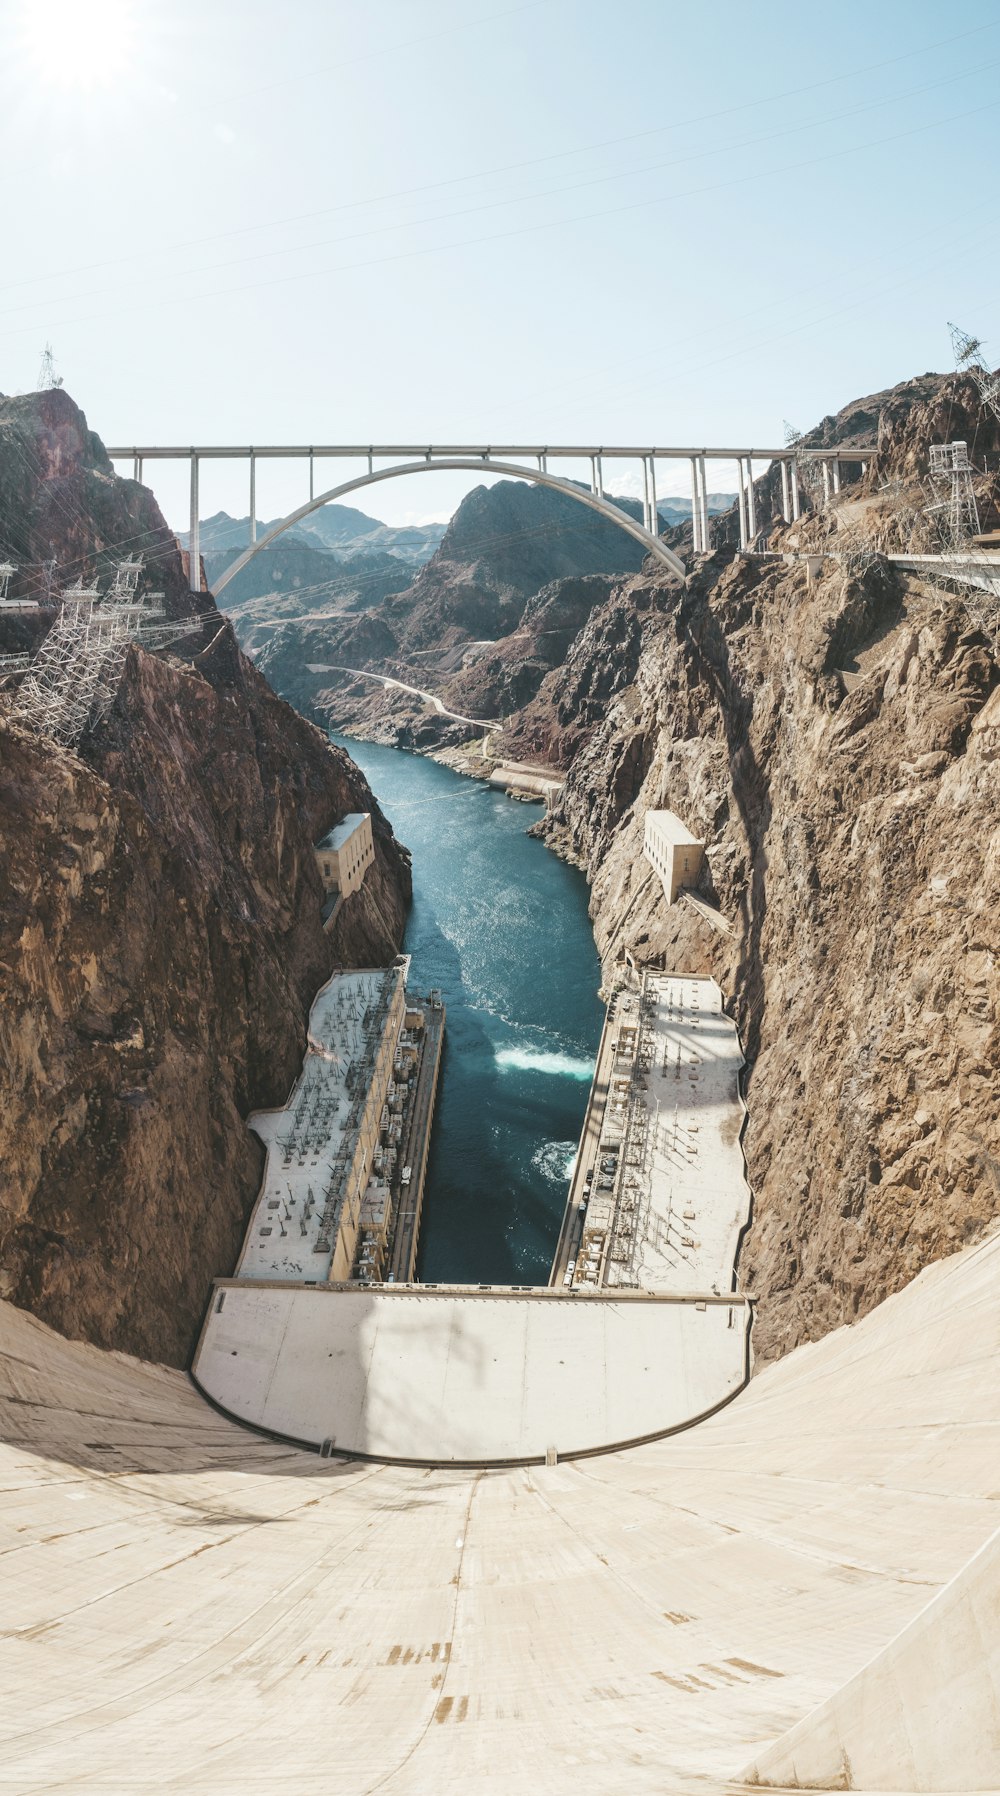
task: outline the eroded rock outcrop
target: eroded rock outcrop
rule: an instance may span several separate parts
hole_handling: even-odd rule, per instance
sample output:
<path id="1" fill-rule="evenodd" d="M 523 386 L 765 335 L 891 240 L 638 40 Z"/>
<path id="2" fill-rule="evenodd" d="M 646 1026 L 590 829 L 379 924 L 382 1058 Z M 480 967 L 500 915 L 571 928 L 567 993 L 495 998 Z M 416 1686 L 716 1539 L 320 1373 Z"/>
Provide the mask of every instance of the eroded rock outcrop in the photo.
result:
<path id="1" fill-rule="evenodd" d="M 725 550 L 701 562 L 678 599 L 657 598 L 653 579 L 633 579 L 590 623 L 545 693 L 549 718 L 579 710 L 575 697 L 606 665 L 597 647 L 615 612 L 653 617 L 628 683 L 580 730 L 560 808 L 541 828 L 552 844 L 580 861 L 592 879 L 595 926 L 602 954 L 715 973 L 741 1026 L 749 1062 L 746 1148 L 756 1207 L 740 1273 L 760 1302 L 755 1347 L 765 1359 L 869 1309 L 931 1261 L 964 1245 L 1000 1212 L 1000 980 L 995 949 L 1000 925 L 1000 672 L 994 647 L 974 625 L 960 597 L 877 563 L 858 581 L 831 558 L 822 579 L 809 584 L 804 563 L 761 563 Z M 670 908 L 640 849 L 646 808 L 674 808 L 709 847 L 701 894 L 720 910 L 731 931 L 721 934 L 683 900 Z M 835 547 L 838 529 L 856 533 L 867 502 L 860 488 L 790 538 Z M 897 460 L 915 456 L 900 426 L 894 441 Z M 912 417 L 915 436 L 927 426 L 919 406 Z"/>
<path id="2" fill-rule="evenodd" d="M 185 1362 L 213 1275 L 231 1271 L 260 1175 L 260 1154 L 243 1121 L 250 1109 L 283 1100 L 300 1062 L 310 999 L 334 965 L 385 961 L 399 947 L 409 894 L 409 865 L 356 766 L 277 697 L 243 656 L 207 593 L 200 596 L 206 623 L 186 662 L 133 649 L 111 714 L 72 753 L 17 726 L 0 696 L 0 1165 L 0 1276 L 4 1292 L 67 1334 L 175 1364 Z M 63 393 L 16 402 L 18 434 L 30 438 L 31 405 L 38 419 L 38 444 L 11 459 L 0 417 L 0 495 L 15 508 L 0 524 L 28 579 L 34 557 L 51 542 L 89 578 L 142 532 L 155 546 L 155 576 L 175 616 L 192 608 L 180 556 L 149 494 L 115 478 L 84 419 Z M 313 841 L 347 810 L 372 809 L 377 856 L 363 890 L 345 903 L 330 936 L 323 934 Z M 45 448 L 52 432 L 59 438 L 57 460 Z"/>
<path id="3" fill-rule="evenodd" d="M 352 678 L 350 669 L 376 671 L 432 691 L 451 712 L 489 721 L 519 710 L 533 698 L 548 671 L 561 663 L 572 639 L 621 574 L 641 567 L 642 547 L 612 523 L 559 492 L 503 479 L 490 488 L 476 487 L 461 503 L 433 557 L 404 591 L 385 596 L 363 614 L 286 619 L 265 634 L 242 610 L 233 623 L 276 689 L 303 710 L 357 733 L 410 746 L 430 747 L 467 738 L 470 732 L 436 713 L 423 700 Z M 626 499 L 620 506 L 634 517 L 640 508 Z"/>

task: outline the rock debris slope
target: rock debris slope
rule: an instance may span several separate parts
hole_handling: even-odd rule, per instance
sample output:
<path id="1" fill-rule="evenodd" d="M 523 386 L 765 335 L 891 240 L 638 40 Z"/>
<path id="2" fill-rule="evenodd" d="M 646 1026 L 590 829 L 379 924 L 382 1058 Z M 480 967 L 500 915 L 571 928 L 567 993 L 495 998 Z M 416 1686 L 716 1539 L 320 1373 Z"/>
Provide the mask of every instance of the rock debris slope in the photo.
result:
<path id="1" fill-rule="evenodd" d="M 183 643 L 186 659 L 131 651 L 115 709 L 73 754 L 16 727 L 0 695 L 0 1165 L 0 1275 L 5 1293 L 71 1336 L 182 1365 L 192 1344 L 213 1275 L 231 1271 L 260 1175 L 260 1155 L 242 1120 L 251 1109 L 283 1100 L 301 1059 L 309 1002 L 334 963 L 384 962 L 399 946 L 409 892 L 409 866 L 356 767 L 275 696 L 238 648 L 207 592 L 197 602 L 207 621 Z M 0 406 L 0 548 L 21 566 L 16 589 L 26 591 L 51 543 L 67 576 L 99 572 L 139 545 L 174 616 L 193 608 L 179 553 L 148 492 L 115 476 L 79 410 L 59 391 Z M 377 858 L 363 890 L 345 903 L 330 937 L 323 934 L 312 842 L 348 809 L 373 809 Z"/>

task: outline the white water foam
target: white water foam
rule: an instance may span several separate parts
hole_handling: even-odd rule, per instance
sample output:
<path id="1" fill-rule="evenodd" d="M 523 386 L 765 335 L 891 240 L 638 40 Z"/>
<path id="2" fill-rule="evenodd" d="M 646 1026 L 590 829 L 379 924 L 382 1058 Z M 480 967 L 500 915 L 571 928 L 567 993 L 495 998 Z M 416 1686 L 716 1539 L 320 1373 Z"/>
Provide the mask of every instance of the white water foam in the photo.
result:
<path id="1" fill-rule="evenodd" d="M 532 1165 L 542 1177 L 556 1184 L 563 1185 L 569 1182 L 574 1168 L 576 1156 L 576 1143 L 569 1141 L 548 1141 L 540 1145 L 532 1155 Z"/>
<path id="2" fill-rule="evenodd" d="M 520 1048 L 504 1048 L 496 1051 L 496 1063 L 502 1071 L 527 1071 L 571 1078 L 589 1082 L 593 1076 L 594 1062 L 558 1052 Z"/>

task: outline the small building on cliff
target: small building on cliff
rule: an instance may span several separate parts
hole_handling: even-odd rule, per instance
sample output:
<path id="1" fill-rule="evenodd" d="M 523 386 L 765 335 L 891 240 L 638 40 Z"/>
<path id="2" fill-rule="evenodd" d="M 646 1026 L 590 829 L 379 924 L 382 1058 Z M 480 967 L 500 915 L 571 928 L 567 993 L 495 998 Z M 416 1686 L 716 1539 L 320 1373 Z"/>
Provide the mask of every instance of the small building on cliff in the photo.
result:
<path id="1" fill-rule="evenodd" d="M 678 816 L 670 810 L 652 810 L 645 813 L 644 856 L 660 877 L 667 903 L 672 905 L 682 888 L 694 886 L 700 874 L 704 853 L 704 843 L 691 834 Z"/>
<path id="2" fill-rule="evenodd" d="M 321 877 L 327 893 L 346 897 L 360 888 L 368 869 L 374 862 L 375 854 L 370 812 L 349 814 L 317 843 L 314 850 Z"/>

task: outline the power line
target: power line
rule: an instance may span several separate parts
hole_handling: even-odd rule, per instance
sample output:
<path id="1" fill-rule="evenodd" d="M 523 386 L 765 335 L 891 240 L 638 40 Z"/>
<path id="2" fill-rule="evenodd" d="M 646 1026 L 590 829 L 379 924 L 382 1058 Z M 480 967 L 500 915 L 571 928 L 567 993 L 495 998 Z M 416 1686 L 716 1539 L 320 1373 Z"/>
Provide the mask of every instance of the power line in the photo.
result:
<path id="1" fill-rule="evenodd" d="M 296 245 L 291 253 L 286 246 L 256 251 L 224 261 L 202 264 L 198 273 L 207 274 L 252 263 L 303 254 L 408 230 L 423 229 L 433 223 L 474 216 L 623 181 L 634 181 L 637 177 L 706 160 L 712 156 L 729 155 L 802 133 L 814 134 L 822 128 L 946 86 L 967 81 L 998 66 L 999 58 L 937 80 L 929 81 L 895 95 L 881 96 L 819 119 L 812 119 L 732 143 L 609 174 L 603 174 L 527 194 L 490 200 L 416 220 L 372 226 L 340 236 Z M 146 283 L 142 281 L 127 289 L 118 283 L 109 288 L 95 289 L 74 295 L 76 300 L 94 299 L 113 295 L 121 300 L 128 292 L 146 292 Z M 0 318 L 12 317 L 23 312 L 34 311 L 47 301 L 36 298 L 3 309 Z"/>
<path id="2" fill-rule="evenodd" d="M 145 309 L 148 313 L 186 304 L 202 304 L 205 300 L 313 280 L 327 280 L 332 276 L 480 246 L 592 222 L 752 184 L 758 185 L 776 176 L 786 177 L 797 170 L 815 167 L 945 127 L 1000 107 L 1000 98 L 983 105 L 878 138 L 811 157 L 767 171 L 757 171 L 679 193 L 664 194 L 565 218 L 545 221 L 439 245 L 428 246 L 303 273 L 295 273 L 165 300 Z M 103 313 L 59 320 L 61 326 L 90 322 L 107 317 Z M 2 341 L 22 335 L 31 325 L 2 333 Z"/>
<path id="3" fill-rule="evenodd" d="M 228 231 L 212 233 L 167 244 L 157 241 L 147 251 L 133 250 L 124 255 L 53 271 L 46 275 L 0 285 L 0 293 L 39 283 L 43 279 L 60 280 L 133 261 L 138 254 L 170 255 L 180 251 L 332 215 L 345 211 L 381 204 L 492 177 L 646 139 L 672 131 L 683 130 L 779 102 L 878 71 L 1000 27 L 1000 19 L 870 64 L 722 109 L 624 135 L 592 141 L 587 144 L 485 169 L 470 175 L 462 175 L 300 213 L 282 215 Z M 812 120 L 801 129 L 814 129 Z"/>

